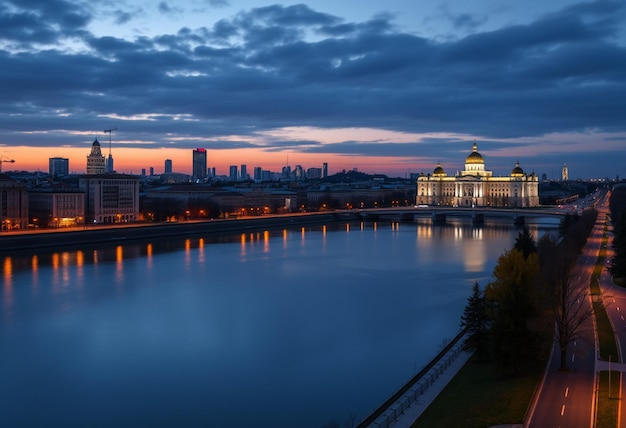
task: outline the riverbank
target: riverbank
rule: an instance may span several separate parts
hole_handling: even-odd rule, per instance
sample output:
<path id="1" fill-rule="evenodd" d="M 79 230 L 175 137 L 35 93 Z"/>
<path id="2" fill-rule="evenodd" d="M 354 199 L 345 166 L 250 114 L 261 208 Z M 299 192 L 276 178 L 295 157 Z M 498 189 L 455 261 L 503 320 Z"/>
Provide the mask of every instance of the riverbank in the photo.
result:
<path id="1" fill-rule="evenodd" d="M 228 233 L 291 226 L 305 226 L 311 224 L 329 223 L 343 221 L 360 220 L 359 212 L 351 211 L 337 212 L 294 214 L 275 216 L 243 217 L 234 219 L 193 221 L 166 223 L 142 223 L 123 225 L 95 225 L 82 228 L 62 229 L 49 229 L 37 231 L 9 232 L 0 235 L 0 254 L 27 250 L 48 248 L 52 249 L 60 247 L 64 248 L 85 244 L 96 244 L 157 238 L 176 237 L 200 234 Z"/>

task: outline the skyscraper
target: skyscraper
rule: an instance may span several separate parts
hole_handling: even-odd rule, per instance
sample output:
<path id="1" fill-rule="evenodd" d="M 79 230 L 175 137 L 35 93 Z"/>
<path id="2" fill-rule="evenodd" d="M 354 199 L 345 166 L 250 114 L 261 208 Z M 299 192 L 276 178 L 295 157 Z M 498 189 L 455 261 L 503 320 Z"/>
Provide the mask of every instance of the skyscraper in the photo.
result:
<path id="1" fill-rule="evenodd" d="M 566 164 L 565 163 L 562 169 L 562 175 L 561 180 L 564 181 L 568 181 L 569 179 L 568 168 Z"/>
<path id="2" fill-rule="evenodd" d="M 105 169 L 107 173 L 111 173 L 114 172 L 114 161 L 111 153 L 110 152 L 106 160 L 106 165 Z"/>
<path id="3" fill-rule="evenodd" d="M 243 180 L 247 180 L 248 178 L 247 169 L 247 165 L 243 164 L 241 166 L 240 175 L 240 179 Z"/>
<path id="4" fill-rule="evenodd" d="M 205 182 L 207 178 L 207 154 L 206 149 L 202 148 L 193 149 L 192 177 L 192 181 L 197 182 Z"/>
<path id="5" fill-rule="evenodd" d="M 167 159 L 165 160 L 164 169 L 164 173 L 167 174 L 171 174 L 172 172 L 172 161 L 171 159 Z"/>
<path id="6" fill-rule="evenodd" d="M 324 162 L 323 164 L 322 171 L 322 178 L 327 178 L 328 176 L 328 163 Z"/>
<path id="7" fill-rule="evenodd" d="M 230 166 L 229 175 L 229 179 L 232 181 L 237 181 L 238 177 L 238 168 L 236 165 L 232 165 Z"/>
<path id="8" fill-rule="evenodd" d="M 92 144 L 91 152 L 87 157 L 87 161 L 86 174 L 104 174 L 106 171 L 105 160 L 105 156 L 101 152 L 101 147 L 99 142 L 96 138 Z"/>
<path id="9" fill-rule="evenodd" d="M 54 158 L 49 158 L 49 174 L 52 179 L 55 179 L 69 174 L 69 159 L 57 157 L 52 157 Z"/>

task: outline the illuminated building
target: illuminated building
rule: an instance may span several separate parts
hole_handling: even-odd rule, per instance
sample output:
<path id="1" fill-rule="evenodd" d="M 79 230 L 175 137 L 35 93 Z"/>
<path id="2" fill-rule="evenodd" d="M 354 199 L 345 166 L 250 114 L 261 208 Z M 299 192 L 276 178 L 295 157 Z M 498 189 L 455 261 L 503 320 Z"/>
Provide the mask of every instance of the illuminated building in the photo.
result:
<path id="1" fill-rule="evenodd" d="M 122 174 L 102 174 L 100 175 L 87 175 L 79 177 L 79 188 L 85 195 L 85 216 L 88 223 L 123 223 L 137 221 L 139 212 L 139 178 L 135 176 Z"/>
<path id="2" fill-rule="evenodd" d="M 28 225 L 28 192 L 25 184 L 0 176 L 0 229 L 4 231 L 9 230 L 22 229 L 26 229 Z"/>
<path id="3" fill-rule="evenodd" d="M 84 223 L 85 209 L 85 194 L 76 190 L 62 189 L 38 189 L 29 191 L 29 214 L 34 224 L 43 227 L 63 227 L 80 225 Z"/>
<path id="4" fill-rule="evenodd" d="M 487 206 L 502 207 L 533 207 L 539 205 L 538 186 L 538 178 L 535 173 L 526 174 L 517 162 L 509 176 L 493 176 L 492 171 L 485 170 L 485 162 L 478 150 L 475 142 L 471 154 L 466 158 L 465 169 L 454 176 L 448 176 L 440 164 L 433 170 L 432 174 L 420 174 L 416 182 L 416 204 L 423 205 L 439 205 L 459 207 Z"/>
<path id="5" fill-rule="evenodd" d="M 96 138 L 92 144 L 91 152 L 87 157 L 87 161 L 86 174 L 102 174 L 106 172 L 106 163 L 104 154 L 102 156 L 101 147 L 99 142 Z"/>

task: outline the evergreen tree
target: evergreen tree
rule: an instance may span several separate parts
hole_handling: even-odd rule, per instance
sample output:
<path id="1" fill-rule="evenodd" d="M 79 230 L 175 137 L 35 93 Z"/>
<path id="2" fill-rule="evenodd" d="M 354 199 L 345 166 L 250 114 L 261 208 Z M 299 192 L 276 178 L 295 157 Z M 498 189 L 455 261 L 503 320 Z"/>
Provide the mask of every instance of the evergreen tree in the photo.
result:
<path id="1" fill-rule="evenodd" d="M 472 288 L 472 293 L 469 297 L 461 319 L 461 328 L 467 328 L 467 335 L 463 345 L 463 350 L 468 351 L 475 351 L 479 361 L 483 361 L 487 358 L 488 348 L 488 326 L 489 324 L 485 308 L 485 301 L 484 292 L 480 288 L 478 282 L 475 282 Z"/>
<path id="2" fill-rule="evenodd" d="M 514 248 L 522 252 L 524 258 L 528 258 L 529 255 L 537 252 L 537 248 L 535 240 L 529 229 L 525 226 L 522 231 L 520 231 L 514 245 Z"/>

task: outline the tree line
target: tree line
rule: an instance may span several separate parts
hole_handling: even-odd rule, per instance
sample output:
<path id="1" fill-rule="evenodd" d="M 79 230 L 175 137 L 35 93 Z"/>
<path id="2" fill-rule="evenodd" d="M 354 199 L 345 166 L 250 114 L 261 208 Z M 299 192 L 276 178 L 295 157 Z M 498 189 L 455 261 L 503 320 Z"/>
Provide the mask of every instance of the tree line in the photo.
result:
<path id="1" fill-rule="evenodd" d="M 615 282 L 622 285 L 626 284 L 626 184 L 614 186 L 611 195 L 609 205 L 613 227 L 614 238 L 612 243 L 614 251 L 614 255 L 610 261 L 610 271 L 613 276 Z"/>
<path id="2" fill-rule="evenodd" d="M 493 278 L 483 289 L 476 281 L 473 286 L 461 319 L 461 327 L 467 329 L 464 349 L 475 353 L 476 359 L 481 362 L 494 363 L 506 377 L 521 375 L 530 367 L 532 362 L 542 355 L 542 350 L 552 337 L 556 338 L 560 350 L 561 370 L 567 370 L 566 353 L 572 342 L 588 334 L 584 327 L 586 321 L 592 314 L 590 305 L 580 305 L 589 292 L 588 284 L 580 284 L 571 275 L 576 261 L 596 221 L 597 211 L 591 209 L 579 215 L 568 215 L 562 219 L 558 234 L 545 234 L 537 241 L 526 227 L 518 234 L 513 247 L 500 256 L 492 274 Z M 551 320 L 556 327 L 556 334 L 546 335 L 544 325 Z"/>

